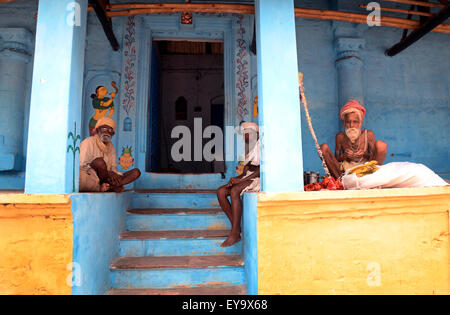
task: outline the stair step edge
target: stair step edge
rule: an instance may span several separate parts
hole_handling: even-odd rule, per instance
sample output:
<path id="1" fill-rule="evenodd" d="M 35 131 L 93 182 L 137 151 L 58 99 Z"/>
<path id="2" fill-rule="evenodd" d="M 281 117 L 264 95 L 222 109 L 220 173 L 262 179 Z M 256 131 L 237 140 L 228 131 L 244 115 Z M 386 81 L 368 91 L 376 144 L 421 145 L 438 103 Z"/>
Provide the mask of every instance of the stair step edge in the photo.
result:
<path id="1" fill-rule="evenodd" d="M 172 230 L 170 231 L 128 231 L 120 234 L 119 238 L 122 239 L 170 239 L 190 238 L 194 239 L 203 238 L 220 238 L 227 237 L 231 231 L 227 230 Z"/>
<path id="2" fill-rule="evenodd" d="M 245 295 L 247 294 L 245 285 L 235 286 L 218 286 L 206 286 L 171 288 L 159 289 L 155 288 L 137 289 L 117 289 L 111 288 L 105 295 Z"/>
<path id="3" fill-rule="evenodd" d="M 209 190 L 203 189 L 177 189 L 173 190 L 167 189 L 149 189 L 145 190 L 134 190 L 135 195 L 146 194 L 159 194 L 163 193 L 172 194 L 187 194 L 185 193 L 194 194 L 216 194 L 217 190 L 213 190 L 207 189 Z"/>
<path id="4" fill-rule="evenodd" d="M 136 208 L 134 209 L 130 209 L 126 211 L 127 214 L 136 215 L 152 215 L 175 214 L 184 213 L 189 214 L 219 214 L 224 212 L 219 208 L 153 208 L 144 208 L 140 209 Z"/>
<path id="5" fill-rule="evenodd" d="M 175 256 L 131 257 L 119 257 L 111 263 L 110 270 L 136 270 L 159 269 L 184 268 L 188 268 L 235 267 L 242 267 L 244 263 L 241 255 L 211 255 L 207 256 Z"/>

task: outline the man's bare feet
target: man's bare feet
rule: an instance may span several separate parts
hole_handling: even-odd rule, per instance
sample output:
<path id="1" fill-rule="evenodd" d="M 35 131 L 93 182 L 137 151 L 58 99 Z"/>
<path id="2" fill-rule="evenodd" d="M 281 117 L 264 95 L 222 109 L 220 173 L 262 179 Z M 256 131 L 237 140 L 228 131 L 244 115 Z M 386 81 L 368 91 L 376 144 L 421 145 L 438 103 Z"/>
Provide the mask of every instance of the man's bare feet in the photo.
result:
<path id="1" fill-rule="evenodd" d="M 123 186 L 114 186 L 109 190 L 114 192 L 116 193 L 120 193 L 124 191 L 125 189 L 125 187 Z"/>
<path id="2" fill-rule="evenodd" d="M 241 240 L 240 233 L 236 235 L 233 234 L 229 235 L 229 236 L 221 245 L 221 247 L 228 247 L 233 245 Z"/>
<path id="3" fill-rule="evenodd" d="M 103 183 L 102 185 L 101 183 L 100 190 L 101 192 L 105 192 L 109 190 L 110 189 L 110 185 L 107 183 Z"/>

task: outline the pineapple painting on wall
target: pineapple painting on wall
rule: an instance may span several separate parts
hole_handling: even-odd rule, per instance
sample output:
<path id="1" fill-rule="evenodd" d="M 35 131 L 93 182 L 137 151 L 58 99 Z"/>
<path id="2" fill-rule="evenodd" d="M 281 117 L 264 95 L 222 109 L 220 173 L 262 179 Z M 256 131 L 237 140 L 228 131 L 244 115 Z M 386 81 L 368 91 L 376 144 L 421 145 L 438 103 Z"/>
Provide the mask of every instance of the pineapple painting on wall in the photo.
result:
<path id="1" fill-rule="evenodd" d="M 132 152 L 133 151 L 131 146 L 127 146 L 122 148 L 122 155 L 119 159 L 119 164 L 126 170 L 130 168 L 134 163 L 134 159 L 131 154 Z"/>

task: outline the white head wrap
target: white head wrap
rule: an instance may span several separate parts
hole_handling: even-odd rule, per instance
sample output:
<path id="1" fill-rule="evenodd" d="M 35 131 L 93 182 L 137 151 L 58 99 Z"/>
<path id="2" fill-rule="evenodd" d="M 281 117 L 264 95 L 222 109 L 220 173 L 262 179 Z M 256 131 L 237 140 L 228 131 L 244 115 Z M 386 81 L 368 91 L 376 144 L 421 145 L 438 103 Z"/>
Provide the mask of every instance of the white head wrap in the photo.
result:
<path id="1" fill-rule="evenodd" d="M 241 132 L 243 133 L 247 130 L 252 130 L 258 132 L 259 132 L 259 127 L 256 123 L 252 122 L 243 122 L 241 126 Z"/>

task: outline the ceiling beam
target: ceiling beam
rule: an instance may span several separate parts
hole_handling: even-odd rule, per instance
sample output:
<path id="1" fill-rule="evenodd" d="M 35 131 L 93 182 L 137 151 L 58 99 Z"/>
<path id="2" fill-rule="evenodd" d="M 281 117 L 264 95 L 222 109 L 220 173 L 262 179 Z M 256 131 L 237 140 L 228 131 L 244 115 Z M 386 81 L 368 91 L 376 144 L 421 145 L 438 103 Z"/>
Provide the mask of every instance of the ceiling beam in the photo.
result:
<path id="1" fill-rule="evenodd" d="M 448 7 L 442 9 L 435 17 L 429 19 L 419 28 L 415 30 L 405 38 L 398 43 L 392 47 L 386 50 L 385 54 L 392 57 L 396 55 L 402 51 L 407 48 L 418 40 L 431 31 L 436 27 L 448 19 L 450 15 L 450 6 L 446 6 Z"/>
<path id="2" fill-rule="evenodd" d="M 246 4 L 203 4 L 181 3 L 123 3 L 121 4 L 115 4 L 107 5 L 107 16 L 112 18 L 114 17 L 147 14 L 163 13 L 190 12 L 223 13 L 254 14 L 254 6 Z M 342 21 L 365 24 L 367 23 L 367 14 L 349 12 L 303 8 L 295 7 L 295 17 L 327 20 Z M 381 16 L 381 26 L 394 27 L 405 29 L 416 29 L 421 26 L 419 21 L 393 17 Z M 435 28 L 432 32 L 437 32 L 450 34 L 450 25 L 442 24 Z"/>
<path id="3" fill-rule="evenodd" d="M 414 5 L 416 5 L 424 7 L 441 8 L 445 8 L 445 6 L 448 5 L 441 2 L 443 1 L 439 1 L 442 3 L 434 3 L 422 1 L 414 0 L 383 0 L 386 1 L 400 3 Z"/>
<path id="4" fill-rule="evenodd" d="M 114 51 L 117 51 L 121 48 L 115 36 L 113 31 L 111 18 L 107 16 L 106 8 L 109 4 L 109 0 L 89 0 L 89 4 L 94 10 L 102 26 L 106 36 L 108 39 Z"/>
<path id="5" fill-rule="evenodd" d="M 412 15 L 418 15 L 422 16 L 431 17 L 435 15 L 433 13 L 417 11 L 410 9 L 409 10 L 403 9 L 392 8 L 384 7 L 380 7 L 380 10 L 383 11 L 389 12 L 402 13 Z M 361 8 L 363 8 L 367 9 L 368 6 L 366 5 L 360 5 Z"/>

